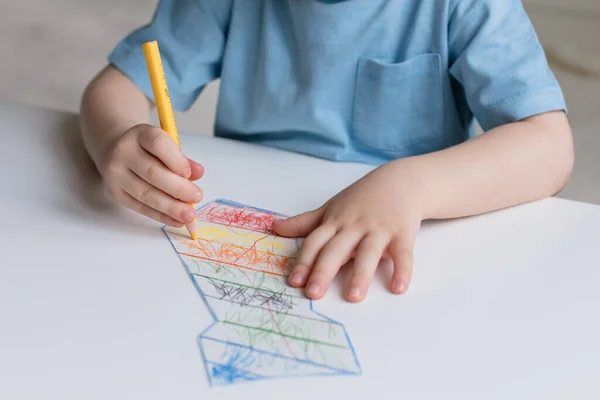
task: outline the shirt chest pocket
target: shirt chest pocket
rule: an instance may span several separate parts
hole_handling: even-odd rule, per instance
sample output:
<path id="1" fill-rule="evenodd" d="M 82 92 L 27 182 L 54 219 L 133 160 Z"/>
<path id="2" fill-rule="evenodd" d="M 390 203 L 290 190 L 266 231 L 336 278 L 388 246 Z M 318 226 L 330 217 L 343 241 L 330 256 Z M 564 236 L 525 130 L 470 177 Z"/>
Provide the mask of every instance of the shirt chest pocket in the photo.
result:
<path id="1" fill-rule="evenodd" d="M 404 149 L 412 144 L 420 143 L 438 138 L 442 131 L 443 109 L 441 78 L 441 57 L 437 54 L 424 54 L 398 64 L 388 64 L 365 58 L 359 59 L 353 111 L 353 138 L 361 145 L 388 152 L 392 152 Z"/>

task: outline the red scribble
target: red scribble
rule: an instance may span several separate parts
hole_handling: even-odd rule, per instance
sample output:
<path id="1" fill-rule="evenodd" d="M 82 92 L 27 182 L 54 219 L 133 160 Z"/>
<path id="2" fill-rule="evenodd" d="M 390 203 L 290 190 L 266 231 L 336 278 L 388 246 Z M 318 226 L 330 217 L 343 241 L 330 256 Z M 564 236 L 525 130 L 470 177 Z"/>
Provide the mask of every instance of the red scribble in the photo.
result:
<path id="1" fill-rule="evenodd" d="M 272 224 L 274 220 L 283 218 L 270 213 L 243 207 L 237 207 L 225 204 L 218 204 L 206 206 L 197 212 L 197 218 L 201 221 L 251 230 L 264 233 L 271 233 Z"/>

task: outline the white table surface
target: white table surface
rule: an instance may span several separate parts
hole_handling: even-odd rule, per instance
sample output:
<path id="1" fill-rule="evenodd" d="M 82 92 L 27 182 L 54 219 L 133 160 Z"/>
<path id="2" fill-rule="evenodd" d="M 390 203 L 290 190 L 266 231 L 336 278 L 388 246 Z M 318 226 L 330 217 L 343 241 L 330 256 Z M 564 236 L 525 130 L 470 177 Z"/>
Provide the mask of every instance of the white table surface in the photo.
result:
<path id="1" fill-rule="evenodd" d="M 0 370 L 0 399 L 231 399 L 240 397 L 268 399 L 372 398 L 417 399 L 600 399 L 600 207 L 552 198 L 481 217 L 425 224 L 418 238 L 414 282 L 408 295 L 398 297 L 387 293 L 387 268 L 382 268 L 365 302 L 355 305 L 344 302 L 337 287 L 314 307 L 345 324 L 363 369 L 362 376 L 283 379 L 209 388 L 196 338 L 212 318 L 159 226 L 109 203 L 98 178 L 80 143 L 76 116 L 0 102 L 0 125 L 3 131 L 0 148 Z M 314 208 L 368 171 L 366 166 L 333 163 L 269 149 L 205 137 L 181 135 L 185 152 L 205 165 L 207 174 L 201 182 L 208 199 L 224 198 L 288 214 Z"/>

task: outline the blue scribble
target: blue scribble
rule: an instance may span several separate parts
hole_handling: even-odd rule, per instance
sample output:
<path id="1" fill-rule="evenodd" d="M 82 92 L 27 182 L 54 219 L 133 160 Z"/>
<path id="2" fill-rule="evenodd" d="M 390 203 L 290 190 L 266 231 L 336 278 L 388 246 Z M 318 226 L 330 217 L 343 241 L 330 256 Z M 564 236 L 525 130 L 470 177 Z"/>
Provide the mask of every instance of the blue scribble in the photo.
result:
<path id="1" fill-rule="evenodd" d="M 246 381 L 255 380 L 260 378 L 260 375 L 248 371 L 247 369 L 252 367 L 256 360 L 255 357 L 255 353 L 249 349 L 245 349 L 234 346 L 228 346 L 222 357 L 224 363 L 220 364 L 213 363 L 211 370 L 211 378 L 221 384 L 233 383 L 241 380 Z"/>

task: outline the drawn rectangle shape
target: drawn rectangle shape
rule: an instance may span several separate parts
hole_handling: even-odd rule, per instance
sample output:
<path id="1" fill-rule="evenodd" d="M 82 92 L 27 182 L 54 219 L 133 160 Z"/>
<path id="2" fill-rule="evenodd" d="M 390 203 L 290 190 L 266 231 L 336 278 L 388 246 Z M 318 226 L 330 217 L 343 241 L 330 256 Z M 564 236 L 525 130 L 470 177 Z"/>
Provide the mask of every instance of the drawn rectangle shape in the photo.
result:
<path id="1" fill-rule="evenodd" d="M 278 237 L 271 230 L 273 220 L 286 218 L 283 215 L 225 200 L 215 200 L 198 209 L 197 241 L 192 241 L 183 228 L 163 227 L 164 231 L 214 318 L 209 327 L 199 335 L 198 340 L 210 386 L 215 386 L 268 379 L 317 376 L 360 375 L 361 369 L 355 351 L 343 325 L 313 310 L 313 304 L 300 290 L 287 285 L 287 279 L 301 245 L 302 240 Z"/>

